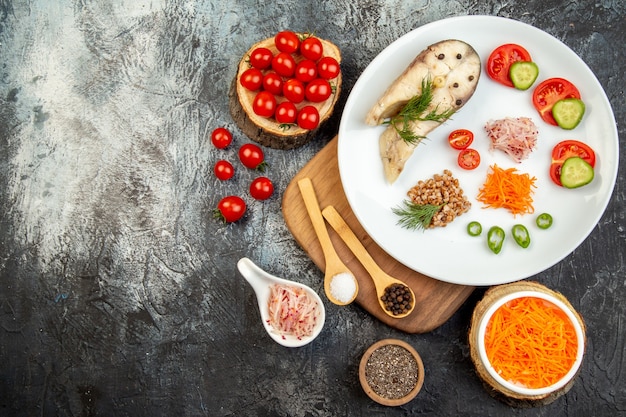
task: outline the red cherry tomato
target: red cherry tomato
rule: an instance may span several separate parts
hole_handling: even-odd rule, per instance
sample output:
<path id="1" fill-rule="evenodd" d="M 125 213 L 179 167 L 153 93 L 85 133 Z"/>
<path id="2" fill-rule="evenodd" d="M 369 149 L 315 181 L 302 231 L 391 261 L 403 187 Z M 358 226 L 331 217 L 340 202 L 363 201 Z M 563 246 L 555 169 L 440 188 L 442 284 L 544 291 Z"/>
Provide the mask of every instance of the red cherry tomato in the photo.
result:
<path id="1" fill-rule="evenodd" d="M 243 72 L 240 78 L 240 82 L 243 87 L 251 91 L 255 91 L 259 90 L 262 85 L 263 77 L 261 70 L 254 68 L 250 68 Z"/>
<path id="2" fill-rule="evenodd" d="M 296 65 L 295 73 L 295 77 L 302 82 L 305 83 L 309 82 L 313 80 L 317 77 L 317 68 L 316 63 L 309 59 L 304 59 Z"/>
<path id="3" fill-rule="evenodd" d="M 294 124 L 296 121 L 298 112 L 295 104 L 289 101 L 285 101 L 277 105 L 275 116 L 276 121 L 280 124 Z"/>
<path id="4" fill-rule="evenodd" d="M 294 103 L 299 103 L 303 101 L 305 97 L 305 89 L 304 84 L 300 81 L 294 78 L 286 80 L 283 86 L 283 96 L 288 100 Z"/>
<path id="5" fill-rule="evenodd" d="M 562 185 L 560 180 L 561 172 L 561 168 L 566 159 L 573 157 L 580 157 L 593 167 L 595 167 L 596 158 L 594 150 L 588 145 L 582 142 L 575 140 L 564 140 L 555 145 L 552 152 L 552 160 L 550 168 L 550 177 L 554 183 L 560 186 Z"/>
<path id="6" fill-rule="evenodd" d="M 232 135 L 227 129 L 222 127 L 219 127 L 212 131 L 211 140 L 214 146 L 219 149 L 223 149 L 229 146 L 232 141 Z"/>
<path id="7" fill-rule="evenodd" d="M 218 160 L 214 167 L 214 173 L 218 179 L 224 181 L 229 179 L 234 176 L 234 169 L 233 165 L 229 162 L 225 160 Z"/>
<path id="8" fill-rule="evenodd" d="M 318 127 L 320 118 L 319 113 L 316 107 L 309 105 L 305 106 L 299 111 L 297 119 L 297 123 L 300 128 L 308 130 L 312 130 Z"/>
<path id="9" fill-rule="evenodd" d="M 514 87 L 509 75 L 510 66 L 517 61 L 532 61 L 531 57 L 528 51 L 520 45 L 514 44 L 505 44 L 496 48 L 489 56 L 487 62 L 487 72 L 490 78 L 506 86 Z"/>
<path id="10" fill-rule="evenodd" d="M 274 191 L 274 187 L 272 182 L 269 178 L 265 177 L 258 177 L 251 182 L 250 189 L 250 193 L 253 198 L 257 200 L 265 200 L 271 197 Z"/>
<path id="11" fill-rule="evenodd" d="M 273 116 L 277 105 L 276 99 L 273 94 L 267 91 L 260 91 L 255 97 L 253 101 L 253 112 L 259 116 L 268 118 Z"/>
<path id="12" fill-rule="evenodd" d="M 294 76 L 296 64 L 295 60 L 291 54 L 284 52 L 280 52 L 276 55 L 275 55 L 272 61 L 272 69 L 281 76 L 286 77 L 290 77 Z"/>
<path id="13" fill-rule="evenodd" d="M 306 87 L 305 92 L 306 99 L 312 102 L 322 102 L 329 98 L 332 93 L 332 88 L 327 80 L 320 78 L 318 78 L 308 83 Z"/>
<path id="14" fill-rule="evenodd" d="M 276 48 L 280 51 L 286 53 L 291 54 L 297 51 L 300 45 L 300 41 L 296 33 L 286 30 L 280 32 L 275 35 L 274 40 Z"/>
<path id="15" fill-rule="evenodd" d="M 321 42 L 318 38 L 312 36 L 303 40 L 300 45 L 300 52 L 305 58 L 313 61 L 317 61 L 322 57 L 323 53 L 323 46 Z"/>
<path id="16" fill-rule="evenodd" d="M 552 109 L 555 103 L 561 99 L 572 98 L 580 99 L 581 97 L 579 92 L 575 85 L 563 78 L 551 78 L 543 81 L 538 85 L 533 92 L 532 101 L 533 105 L 545 122 L 555 126 L 558 125 L 552 114 Z"/>
<path id="17" fill-rule="evenodd" d="M 458 164 L 461 168 L 465 169 L 470 170 L 474 169 L 479 166 L 480 162 L 480 154 L 475 150 L 470 148 L 466 148 L 459 153 L 458 158 Z"/>
<path id="18" fill-rule="evenodd" d="M 317 64 L 318 73 L 320 77 L 328 80 L 336 78 L 340 73 L 340 66 L 338 62 L 334 57 L 327 56 L 320 59 Z"/>
<path id="19" fill-rule="evenodd" d="M 465 129 L 458 129 L 453 131 L 449 135 L 448 140 L 451 147 L 457 150 L 461 150 L 465 149 L 470 146 L 473 141 L 474 137 L 473 133 L 469 130 Z"/>
<path id="20" fill-rule="evenodd" d="M 250 53 L 249 61 L 251 66 L 258 69 L 265 69 L 269 67 L 271 63 L 273 57 L 273 53 L 267 48 L 262 47 L 258 47 Z"/>
<path id="21" fill-rule="evenodd" d="M 254 144 L 249 143 L 241 146 L 238 153 L 241 163 L 248 168 L 263 171 L 267 165 L 265 159 L 263 150 L 258 146 Z"/>
<path id="22" fill-rule="evenodd" d="M 275 72 L 271 71 L 264 75 L 263 80 L 263 89 L 275 95 L 281 95 L 282 93 L 283 82 L 282 77 Z"/>
<path id="23" fill-rule="evenodd" d="M 246 209 L 246 204 L 244 200 L 240 197 L 236 196 L 228 196 L 221 199 L 218 203 L 217 207 L 214 211 L 214 217 L 222 220 L 229 223 L 237 221 L 242 218 L 245 213 Z"/>

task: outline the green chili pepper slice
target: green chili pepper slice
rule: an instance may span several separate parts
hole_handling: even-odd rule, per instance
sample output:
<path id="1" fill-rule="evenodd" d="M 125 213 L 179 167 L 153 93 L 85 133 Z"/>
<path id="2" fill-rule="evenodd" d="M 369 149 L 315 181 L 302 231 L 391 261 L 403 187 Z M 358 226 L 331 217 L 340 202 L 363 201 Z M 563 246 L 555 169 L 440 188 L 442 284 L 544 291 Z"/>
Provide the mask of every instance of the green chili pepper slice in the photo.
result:
<path id="1" fill-rule="evenodd" d="M 495 254 L 499 254 L 502 248 L 505 237 L 505 232 L 500 226 L 494 226 L 489 229 L 487 236 L 487 242 L 488 246 Z"/>
<path id="2" fill-rule="evenodd" d="M 475 221 L 471 221 L 467 226 L 467 231 L 470 236 L 479 236 L 482 232 L 482 226 L 479 222 Z"/>
<path id="3" fill-rule="evenodd" d="M 517 244 L 523 248 L 527 248 L 530 244 L 531 240 L 528 230 L 524 225 L 520 224 L 515 224 L 512 228 L 512 234 Z"/>
<path id="4" fill-rule="evenodd" d="M 539 228 L 543 229 L 547 229 L 552 226 L 553 220 L 552 216 L 548 213 L 541 213 L 536 219 L 536 223 Z"/>

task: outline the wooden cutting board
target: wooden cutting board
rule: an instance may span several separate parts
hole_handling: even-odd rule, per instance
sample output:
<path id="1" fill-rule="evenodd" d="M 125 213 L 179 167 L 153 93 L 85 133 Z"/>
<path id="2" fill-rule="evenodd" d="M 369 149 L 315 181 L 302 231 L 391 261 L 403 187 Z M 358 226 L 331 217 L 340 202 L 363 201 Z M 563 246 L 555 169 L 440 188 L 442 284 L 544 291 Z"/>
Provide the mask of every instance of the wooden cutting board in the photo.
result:
<path id="1" fill-rule="evenodd" d="M 321 209 L 329 205 L 334 206 L 364 245 L 377 263 L 389 274 L 405 282 L 415 292 L 416 304 L 414 311 L 407 317 L 396 319 L 385 314 L 378 303 L 374 285 L 369 275 L 357 259 L 331 227 L 327 223 L 327 228 L 334 246 L 340 257 L 357 278 L 360 289 L 355 301 L 371 314 L 390 326 L 409 333 L 423 333 L 431 331 L 446 322 L 471 294 L 475 287 L 447 283 L 426 276 L 412 270 L 398 262 L 381 249 L 365 231 L 352 211 L 344 193 L 340 179 L 337 156 L 337 137 L 335 137 L 295 176 L 285 190 L 282 203 L 282 210 L 287 226 L 297 241 L 322 272 L 326 267 L 323 253 L 309 217 L 297 184 L 300 179 L 308 176 L 312 180 Z"/>

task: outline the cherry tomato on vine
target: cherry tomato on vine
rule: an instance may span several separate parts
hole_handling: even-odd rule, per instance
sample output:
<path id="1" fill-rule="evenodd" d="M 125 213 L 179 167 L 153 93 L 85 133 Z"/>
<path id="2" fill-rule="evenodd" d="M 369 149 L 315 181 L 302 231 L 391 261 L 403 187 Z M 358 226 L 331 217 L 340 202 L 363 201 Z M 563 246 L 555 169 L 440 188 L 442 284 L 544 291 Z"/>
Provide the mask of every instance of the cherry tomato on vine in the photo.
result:
<path id="1" fill-rule="evenodd" d="M 234 176 L 234 168 L 232 164 L 228 161 L 224 160 L 218 160 L 214 167 L 214 173 L 218 179 L 224 181 L 229 179 Z"/>
<path id="2" fill-rule="evenodd" d="M 594 150 L 588 145 L 582 142 L 575 140 L 565 140 L 558 143 L 553 149 L 551 156 L 552 160 L 550 168 L 550 177 L 554 183 L 560 186 L 562 185 L 560 178 L 562 165 L 569 157 L 580 157 L 593 168 L 595 166 L 596 158 Z"/>
<path id="3" fill-rule="evenodd" d="M 312 130 L 318 127 L 320 118 L 319 113 L 316 107 L 309 105 L 305 106 L 299 111 L 297 119 L 297 123 L 300 128 L 308 130 Z"/>
<path id="4" fill-rule="evenodd" d="M 305 83 L 309 82 L 313 80 L 317 77 L 317 65 L 312 60 L 308 59 L 304 59 L 296 65 L 295 73 L 295 77 L 302 82 Z"/>
<path id="5" fill-rule="evenodd" d="M 283 88 L 283 96 L 288 100 L 294 103 L 299 103 L 303 101 L 305 97 L 305 88 L 303 83 L 297 79 L 292 78 L 284 82 Z"/>
<path id="6" fill-rule="evenodd" d="M 317 78 L 306 85 L 305 93 L 306 99 L 312 102 L 323 102 L 331 96 L 332 92 L 332 88 L 330 84 L 327 80 L 321 78 Z"/>
<path id="7" fill-rule="evenodd" d="M 264 75 L 262 83 L 263 89 L 275 95 L 281 95 L 282 93 L 283 82 L 282 77 L 275 72 L 271 71 Z"/>
<path id="8" fill-rule="evenodd" d="M 480 162 L 480 154 L 475 150 L 470 148 L 466 148 L 459 153 L 458 158 L 458 164 L 462 169 L 470 170 L 474 169 L 479 166 Z"/>
<path id="9" fill-rule="evenodd" d="M 334 57 L 327 56 L 320 59 L 317 63 L 318 74 L 322 78 L 330 80 L 335 78 L 339 75 L 340 71 L 340 66 L 338 62 Z"/>
<path id="10" fill-rule="evenodd" d="M 259 116 L 268 118 L 273 116 L 277 105 L 276 99 L 273 94 L 267 91 L 260 91 L 255 97 L 253 101 L 253 112 Z"/>
<path id="11" fill-rule="evenodd" d="M 313 61 L 317 61 L 322 57 L 323 53 L 323 46 L 321 42 L 318 38 L 312 36 L 303 40 L 300 45 L 300 52 L 305 58 Z"/>
<path id="12" fill-rule="evenodd" d="M 238 153 L 241 163 L 248 168 L 258 170 L 262 172 L 267 165 L 265 159 L 263 150 L 258 146 L 254 144 L 249 143 L 241 146 Z"/>
<path id="13" fill-rule="evenodd" d="M 295 104 L 289 101 L 285 101 L 277 105 L 276 111 L 274 116 L 276 120 L 279 124 L 293 124 L 296 122 L 298 110 Z"/>
<path id="14" fill-rule="evenodd" d="M 229 223 L 237 221 L 242 218 L 245 213 L 246 209 L 246 204 L 244 200 L 240 197 L 236 196 L 228 196 L 221 199 L 218 203 L 217 207 L 213 213 L 215 218 L 217 218 Z"/>
<path id="15" fill-rule="evenodd" d="M 465 129 L 458 129 L 453 131 L 449 135 L 448 140 L 451 147 L 457 150 L 461 150 L 465 149 L 470 146 L 473 141 L 474 137 L 473 133 L 469 130 Z"/>
<path id="16" fill-rule="evenodd" d="M 533 92 L 532 101 L 533 105 L 545 122 L 555 126 L 558 125 L 552 113 L 552 109 L 555 103 L 560 100 L 570 98 L 581 99 L 580 93 L 574 84 L 567 80 L 562 78 L 551 78 L 543 81 L 538 85 Z"/>
<path id="17" fill-rule="evenodd" d="M 223 149 L 230 145 L 232 141 L 232 135 L 227 129 L 222 127 L 219 127 L 212 131 L 211 140 L 214 146 L 219 149 Z"/>
<path id="18" fill-rule="evenodd" d="M 250 193 L 253 198 L 257 200 L 265 200 L 271 197 L 274 191 L 274 187 L 272 182 L 269 178 L 265 177 L 258 177 L 251 182 L 250 189 Z"/>
<path id="19" fill-rule="evenodd" d="M 299 49 L 300 41 L 296 33 L 286 30 L 277 33 L 274 38 L 274 42 L 276 47 L 279 51 L 284 52 L 290 54 L 295 52 Z"/>
<path id="20" fill-rule="evenodd" d="M 259 89 L 262 85 L 263 79 L 263 75 L 260 69 L 254 68 L 250 68 L 243 72 L 240 78 L 240 82 L 243 87 L 251 91 L 255 91 Z"/>
<path id="21" fill-rule="evenodd" d="M 490 78 L 497 82 L 509 87 L 514 87 L 509 75 L 510 67 L 514 62 L 521 61 L 532 61 L 531 57 L 528 51 L 520 45 L 514 44 L 504 44 L 496 48 L 489 56 L 487 62 L 487 72 Z"/>
<path id="22" fill-rule="evenodd" d="M 251 66 L 258 69 L 265 69 L 269 67 L 271 63 L 273 57 L 273 53 L 267 48 L 262 47 L 258 47 L 250 53 L 249 61 Z"/>
<path id="23" fill-rule="evenodd" d="M 294 58 L 291 54 L 284 52 L 279 52 L 272 60 L 272 69 L 281 76 L 286 77 L 292 77 L 295 72 L 296 63 Z"/>

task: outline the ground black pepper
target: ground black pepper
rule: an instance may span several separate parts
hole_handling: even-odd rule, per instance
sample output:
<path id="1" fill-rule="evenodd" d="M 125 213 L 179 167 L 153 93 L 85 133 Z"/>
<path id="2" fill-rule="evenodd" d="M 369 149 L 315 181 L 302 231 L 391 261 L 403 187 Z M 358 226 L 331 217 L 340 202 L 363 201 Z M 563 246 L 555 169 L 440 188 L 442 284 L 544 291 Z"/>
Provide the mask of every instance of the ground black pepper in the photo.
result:
<path id="1" fill-rule="evenodd" d="M 415 359 L 408 350 L 401 346 L 391 344 L 380 347 L 373 351 L 365 366 L 365 377 L 368 384 L 373 391 L 380 396 L 387 399 L 398 399 L 407 395 L 416 385 L 418 381 L 418 366 Z"/>
<path id="2" fill-rule="evenodd" d="M 406 313 L 410 311 L 413 302 L 412 295 L 409 288 L 406 285 L 394 283 L 385 288 L 385 291 L 381 298 L 386 310 L 391 311 L 393 315 L 398 315 Z"/>

